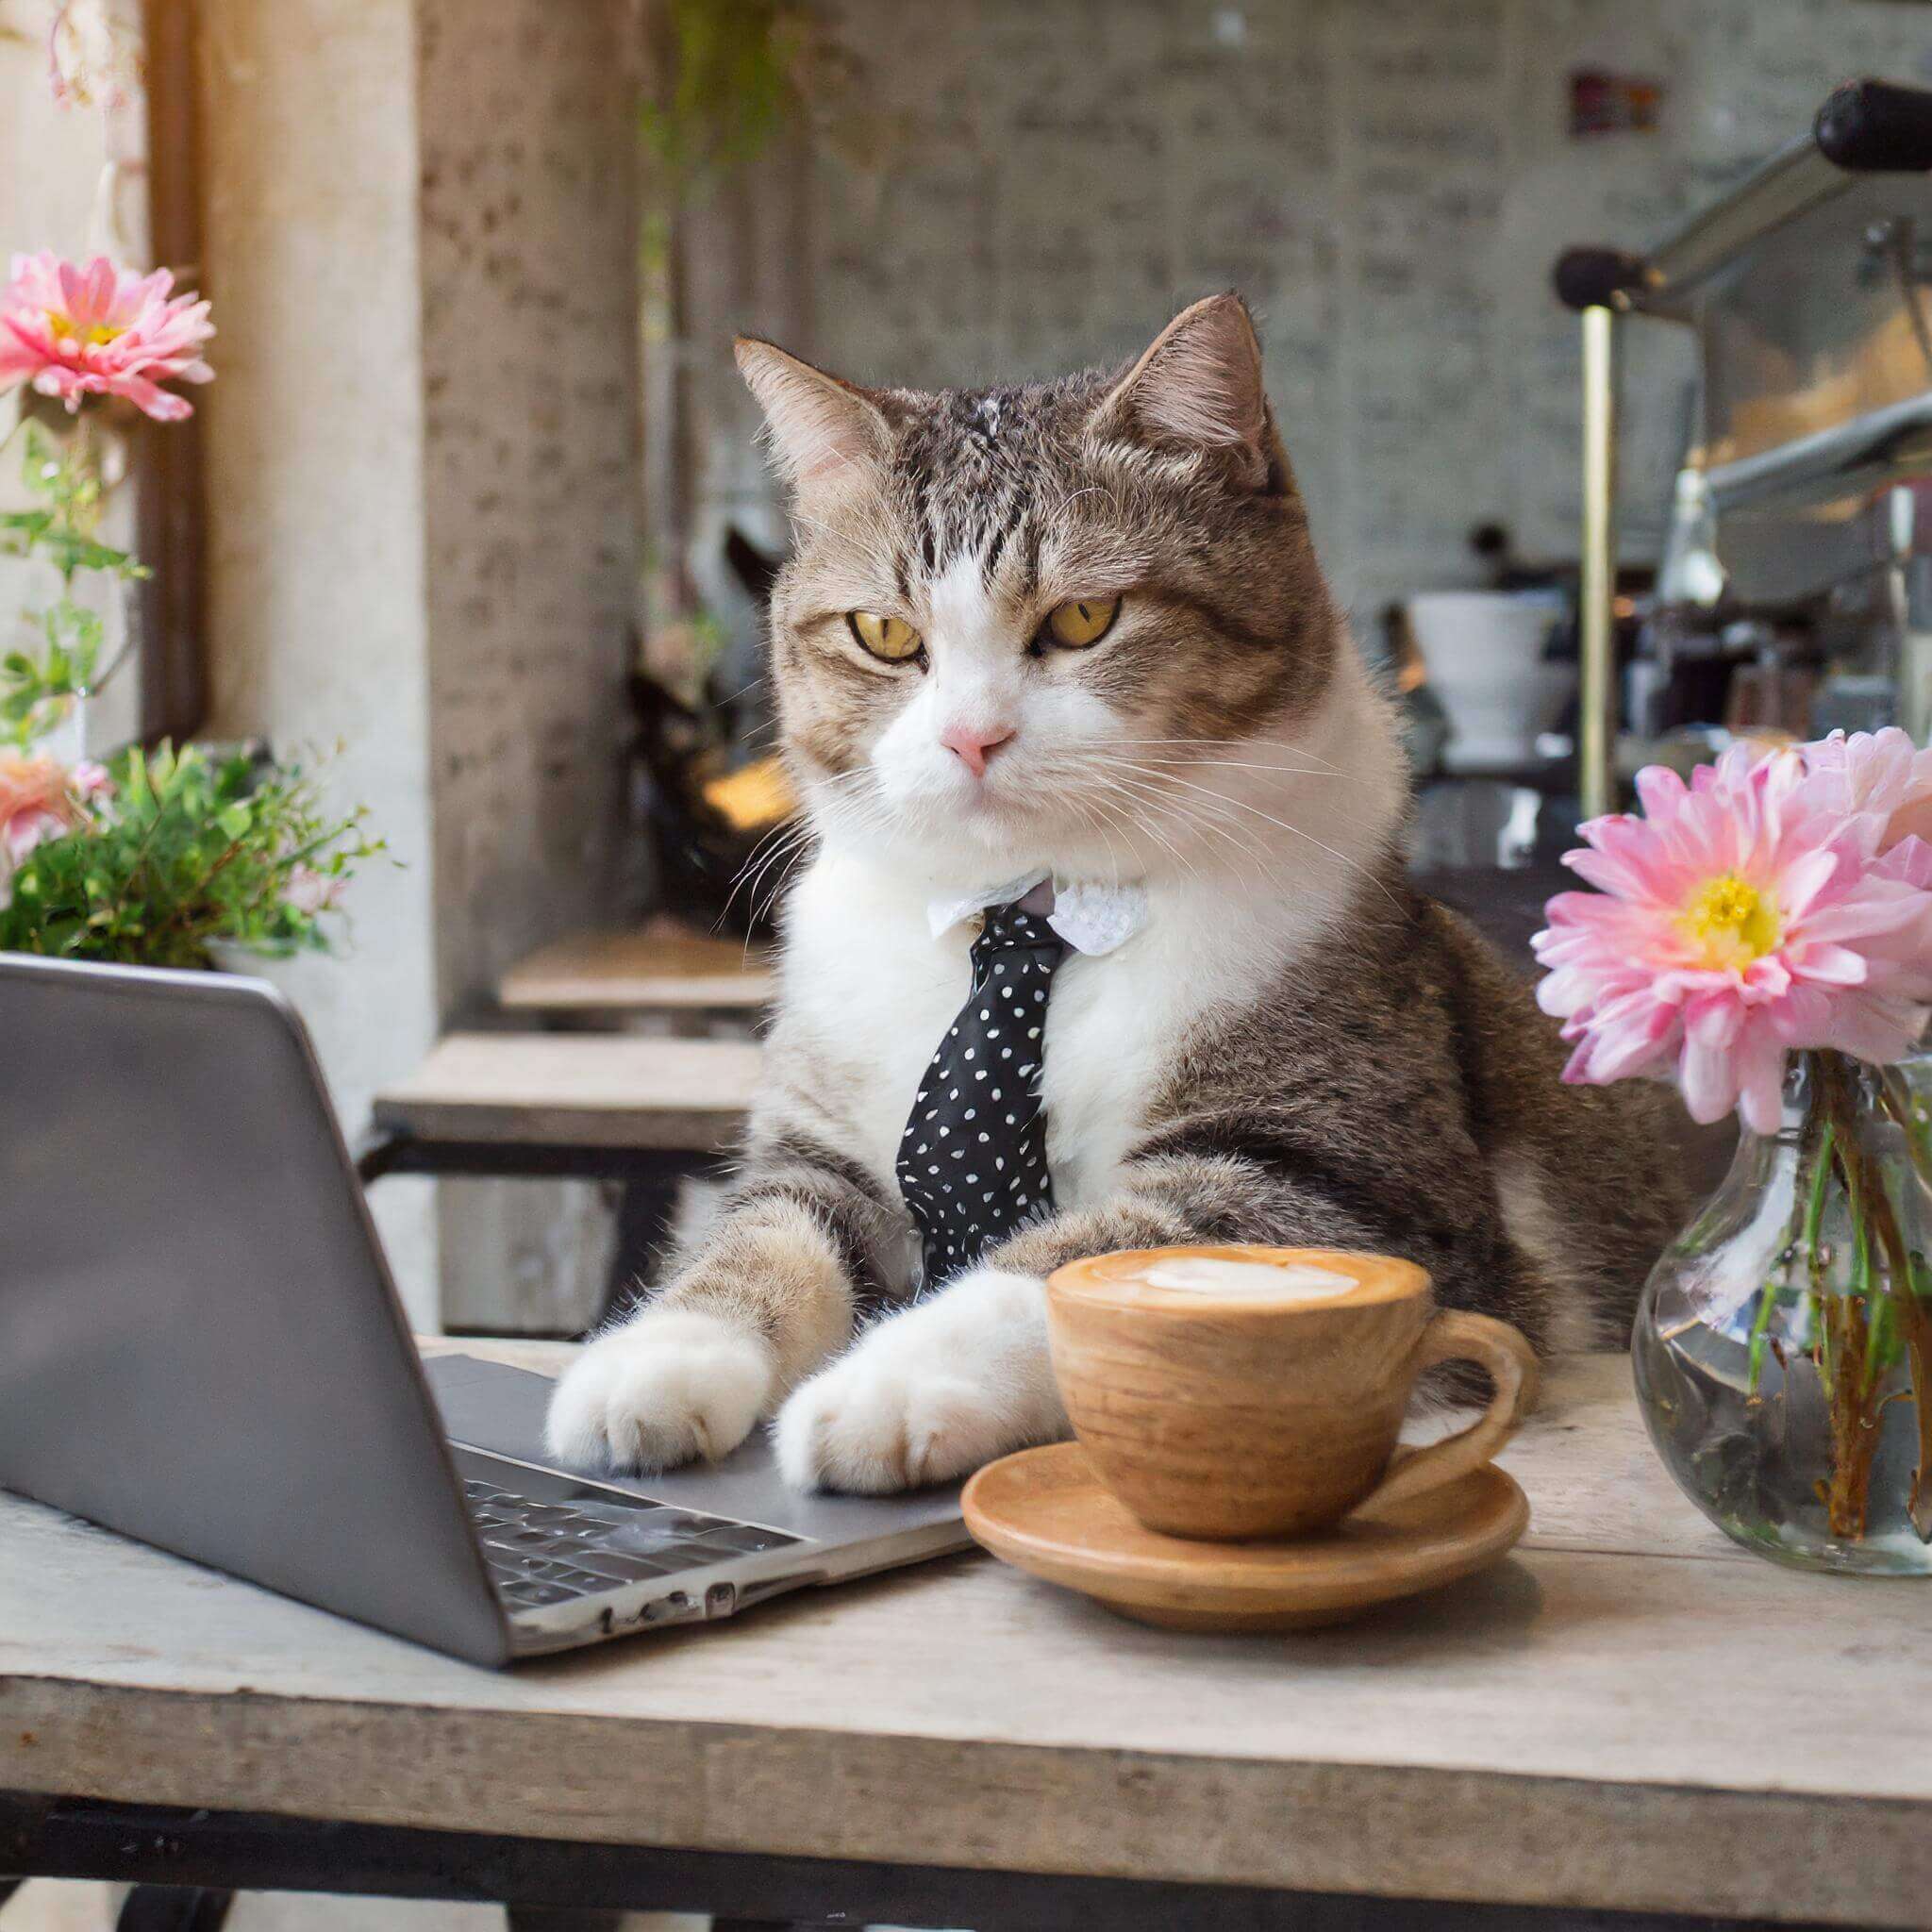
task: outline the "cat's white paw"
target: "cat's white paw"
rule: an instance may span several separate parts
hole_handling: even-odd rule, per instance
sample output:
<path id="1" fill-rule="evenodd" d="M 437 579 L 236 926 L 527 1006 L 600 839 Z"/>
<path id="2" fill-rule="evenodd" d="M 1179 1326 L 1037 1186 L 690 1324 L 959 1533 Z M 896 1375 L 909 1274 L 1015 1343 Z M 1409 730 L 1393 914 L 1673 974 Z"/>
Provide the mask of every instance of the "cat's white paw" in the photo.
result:
<path id="1" fill-rule="evenodd" d="M 745 1439 L 771 1397 L 776 1369 L 769 1344 L 741 1326 L 696 1309 L 646 1309 L 629 1323 L 591 1342 L 558 1383 L 545 1422 L 550 1455 L 567 1465 L 656 1472 L 697 1458 L 722 1458 Z"/>
<path id="2" fill-rule="evenodd" d="M 1011 1449 L 1058 1434 L 1065 1424 L 1047 1361 L 1040 1317 L 1041 1283 L 1028 1277 L 978 1271 L 937 1297 L 872 1328 L 846 1355 L 800 1387 L 779 1410 L 773 1437 L 782 1474 L 794 1487 L 882 1494 L 961 1476 Z"/>
<path id="3" fill-rule="evenodd" d="M 792 1487 L 874 1494 L 893 1492 L 965 1474 L 999 1453 L 1006 1445 L 994 1420 L 987 1414 L 983 1391 L 942 1371 L 870 1359 L 862 1348 L 809 1381 L 784 1405 L 774 1429 L 780 1469 Z"/>

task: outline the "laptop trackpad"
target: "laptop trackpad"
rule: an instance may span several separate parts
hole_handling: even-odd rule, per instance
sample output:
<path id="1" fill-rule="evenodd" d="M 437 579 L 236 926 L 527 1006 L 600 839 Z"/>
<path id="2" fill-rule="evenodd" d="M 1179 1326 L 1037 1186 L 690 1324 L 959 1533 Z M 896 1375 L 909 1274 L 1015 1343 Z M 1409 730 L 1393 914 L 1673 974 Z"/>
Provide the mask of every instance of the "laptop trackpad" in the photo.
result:
<path id="1" fill-rule="evenodd" d="M 959 1519 L 958 1484 L 890 1498 L 797 1494 L 780 1479 L 763 1428 L 719 1464 L 696 1464 L 648 1478 L 616 1474 L 598 1470 L 569 1470 L 640 1497 L 782 1530 L 791 1535 L 842 1544 Z M 543 1447 L 542 1425 L 553 1383 L 549 1377 L 462 1354 L 425 1357 L 423 1368 L 450 1438 L 468 1446 L 555 1470 L 562 1470 Z"/>

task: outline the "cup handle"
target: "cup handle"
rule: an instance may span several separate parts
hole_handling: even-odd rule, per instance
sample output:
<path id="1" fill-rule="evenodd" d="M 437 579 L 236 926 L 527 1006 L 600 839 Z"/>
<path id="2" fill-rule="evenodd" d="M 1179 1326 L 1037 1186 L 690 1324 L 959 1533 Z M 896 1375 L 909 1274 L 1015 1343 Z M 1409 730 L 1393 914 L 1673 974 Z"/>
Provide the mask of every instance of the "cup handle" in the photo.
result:
<path id="1" fill-rule="evenodd" d="M 1443 1486 L 1486 1464 L 1516 1430 L 1536 1404 L 1540 1384 L 1539 1362 L 1527 1340 L 1510 1324 L 1478 1314 L 1453 1310 L 1437 1313 L 1418 1341 L 1413 1361 L 1416 1375 L 1443 1361 L 1471 1359 L 1490 1371 L 1494 1393 L 1481 1419 L 1442 1441 L 1421 1446 L 1399 1445 L 1383 1479 L 1350 1515 L 1369 1513 Z"/>

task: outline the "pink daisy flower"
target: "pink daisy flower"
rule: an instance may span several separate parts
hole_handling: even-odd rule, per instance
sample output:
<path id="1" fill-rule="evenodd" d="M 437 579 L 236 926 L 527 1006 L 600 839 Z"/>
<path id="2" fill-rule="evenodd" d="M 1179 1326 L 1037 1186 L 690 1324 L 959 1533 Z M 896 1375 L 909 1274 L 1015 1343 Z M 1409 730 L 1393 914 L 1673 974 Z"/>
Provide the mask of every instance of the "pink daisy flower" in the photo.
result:
<path id="1" fill-rule="evenodd" d="M 137 43 L 114 19 L 108 0 L 60 0 L 50 25 L 48 38 L 49 76 L 53 97 L 60 108 L 96 107 L 112 113 L 127 107 L 140 90 L 141 63 Z"/>
<path id="2" fill-rule="evenodd" d="M 342 880 L 325 875 L 307 864 L 299 863 L 291 868 L 282 895 L 286 903 L 297 912 L 312 915 L 338 908 Z"/>
<path id="3" fill-rule="evenodd" d="M 68 769 L 45 755 L 30 756 L 13 749 L 0 749 L 0 903 L 4 903 L 10 876 L 41 842 L 59 837 L 86 823 L 93 802 L 108 794 L 112 788 L 108 773 L 98 764 L 84 760 Z"/>
<path id="4" fill-rule="evenodd" d="M 0 393 L 25 380 L 40 393 L 59 397 L 74 410 L 90 393 L 122 396 L 158 421 L 177 421 L 192 413 L 190 402 L 157 386 L 167 381 L 207 382 L 213 373 L 198 353 L 215 330 L 208 319 L 208 304 L 194 295 L 170 296 L 174 277 L 164 269 L 143 276 L 97 256 L 83 267 L 44 252 L 13 257 L 10 280 L 0 293 Z"/>
<path id="5" fill-rule="evenodd" d="M 1835 1049 L 1877 1064 L 1911 1052 L 1932 1012 L 1932 848 L 1909 829 L 1932 796 L 1932 761 L 1895 731 L 1756 758 L 1740 746 L 1684 782 L 1663 767 L 1647 768 L 1636 782 L 1645 816 L 1607 815 L 1579 828 L 1590 849 L 1569 852 L 1564 861 L 1598 892 L 1557 894 L 1534 950 L 1548 971 L 1538 998 L 1575 1047 L 1563 1078 L 1597 1085 L 1638 1074 L 1674 1080 L 1695 1120 L 1714 1123 L 1735 1108 L 1751 1130 L 1768 1135 L 1781 1124 L 1784 1061 L 1790 1049 Z"/>

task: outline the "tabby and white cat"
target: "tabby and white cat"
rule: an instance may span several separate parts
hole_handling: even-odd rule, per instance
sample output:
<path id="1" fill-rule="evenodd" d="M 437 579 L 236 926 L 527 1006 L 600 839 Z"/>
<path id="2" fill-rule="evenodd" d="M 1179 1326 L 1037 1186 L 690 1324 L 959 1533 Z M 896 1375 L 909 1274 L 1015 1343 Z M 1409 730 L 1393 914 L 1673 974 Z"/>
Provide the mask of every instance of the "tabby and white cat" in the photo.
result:
<path id="1" fill-rule="evenodd" d="M 796 503 L 797 543 L 772 602 L 772 663 L 786 749 L 817 845 L 785 908 L 780 999 L 743 1159 L 720 1208 L 647 1306 L 593 1341 L 558 1385 L 549 1419 L 552 1448 L 567 1460 L 651 1469 L 727 1452 L 770 1415 L 784 1473 L 796 1485 L 880 1492 L 952 1475 L 1066 1429 L 1044 1343 L 1041 1277 L 1074 1256 L 1200 1240 L 1391 1250 L 1429 1268 L 1441 1302 L 1510 1319 L 1542 1349 L 1624 1343 L 1638 1284 L 1682 1205 L 1655 1105 L 1640 1091 L 1563 1088 L 1555 1028 L 1470 926 L 1410 889 L 1396 853 L 1407 792 L 1390 705 L 1366 674 L 1319 572 L 1243 304 L 1226 294 L 1185 310 L 1131 368 L 1038 386 L 931 393 L 858 389 L 754 340 L 737 349 Z M 969 985 L 967 929 L 932 933 L 930 905 L 1045 871 L 1064 889 L 1119 880 L 1144 888 L 1145 924 L 1117 950 L 1060 965 L 1047 1013 L 1042 1085 L 1055 1205 L 936 1293 L 908 1303 L 917 1247 L 894 1171 L 910 1101 Z"/>

